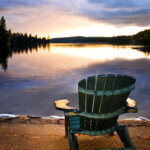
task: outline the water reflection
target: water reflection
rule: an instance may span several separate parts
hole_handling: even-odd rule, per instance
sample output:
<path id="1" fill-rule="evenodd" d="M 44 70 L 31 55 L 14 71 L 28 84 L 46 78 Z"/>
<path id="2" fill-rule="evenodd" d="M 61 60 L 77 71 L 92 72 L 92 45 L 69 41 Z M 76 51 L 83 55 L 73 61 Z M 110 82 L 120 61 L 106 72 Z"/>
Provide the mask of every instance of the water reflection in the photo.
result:
<path id="1" fill-rule="evenodd" d="M 12 51 L 9 49 L 0 49 L 0 64 L 4 70 L 6 70 L 8 65 L 8 58 L 12 56 Z"/>
<path id="2" fill-rule="evenodd" d="M 56 44 L 58 45 L 52 44 L 45 47 L 40 47 L 31 49 L 15 51 L 13 52 L 12 57 L 6 54 L 8 61 L 7 63 L 9 67 L 5 73 L 1 68 L 0 71 L 0 113 L 26 114 L 31 115 L 39 116 L 60 115 L 60 116 L 64 114 L 54 108 L 53 103 L 55 99 L 62 99 L 66 98 L 70 99 L 73 106 L 78 106 L 77 84 L 80 79 L 88 77 L 88 76 L 106 73 L 120 73 L 127 74 L 133 76 L 137 79 L 136 85 L 136 89 L 132 92 L 130 97 L 136 100 L 139 110 L 137 116 L 141 115 L 149 118 L 150 114 L 149 106 L 150 102 L 150 85 L 149 87 L 150 79 L 150 72 L 149 68 L 150 64 L 150 56 L 141 51 L 132 49 L 133 46 L 118 46 L 99 44 L 94 45 L 92 44 L 87 45 L 81 44 L 72 44 L 70 47 L 70 44 Z"/>
<path id="3" fill-rule="evenodd" d="M 70 44 L 50 44 L 35 45 L 28 47 L 17 47 L 13 49 L 6 50 L 2 49 L 0 51 L 0 63 L 3 69 L 6 70 L 8 65 L 8 59 L 10 56 L 11 58 L 13 54 L 22 54 L 26 53 L 27 54 L 33 52 L 33 51 L 44 50 L 44 49 L 50 51 L 50 46 L 52 50 L 51 53 L 54 54 L 58 53 L 59 54 L 67 55 L 75 57 L 86 58 L 95 60 L 102 61 L 112 60 L 116 58 L 120 58 L 133 59 L 144 58 L 150 54 L 150 47 L 139 47 L 131 46 L 127 45 L 123 46 L 103 44 L 85 44 L 77 43 L 73 44 L 69 43 Z M 131 50 L 133 49 L 138 49 L 136 50 Z"/>
<path id="4" fill-rule="evenodd" d="M 41 48 L 50 50 L 50 44 L 37 44 L 39 45 L 35 44 L 37 45 L 33 45 L 25 47 L 26 46 L 22 47 L 21 46 L 19 47 L 14 47 L 13 49 L 9 48 L 9 49 L 4 48 L 0 49 L 0 64 L 5 71 L 7 70 L 8 64 L 8 60 L 11 56 L 12 57 L 13 54 L 20 54 L 24 53 L 28 54 L 30 52 L 34 51 L 38 51 L 38 49 L 42 49 Z"/>
<path id="5" fill-rule="evenodd" d="M 132 48 L 140 51 L 144 53 L 146 55 L 144 56 L 149 56 L 150 54 L 150 47 L 148 46 L 141 46 L 143 47 L 140 46 L 138 47 L 134 47 Z"/>

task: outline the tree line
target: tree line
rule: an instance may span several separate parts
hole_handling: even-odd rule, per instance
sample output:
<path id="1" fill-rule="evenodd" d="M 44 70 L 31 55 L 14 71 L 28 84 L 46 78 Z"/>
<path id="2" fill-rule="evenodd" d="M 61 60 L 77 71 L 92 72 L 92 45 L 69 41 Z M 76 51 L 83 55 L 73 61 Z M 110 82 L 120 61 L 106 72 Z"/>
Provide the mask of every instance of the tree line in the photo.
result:
<path id="1" fill-rule="evenodd" d="M 6 23 L 6 21 L 4 17 L 2 16 L 0 19 L 0 65 L 2 65 L 2 67 L 5 71 L 7 68 L 7 59 L 12 56 L 12 53 L 17 52 L 27 51 L 33 49 L 31 48 L 36 48 L 36 50 L 38 46 L 43 46 L 44 48 L 46 44 L 49 43 L 49 39 L 43 38 L 38 38 L 36 34 L 36 36 L 32 36 L 30 33 L 29 35 L 26 33 L 12 33 L 11 30 L 7 30 Z"/>
<path id="2" fill-rule="evenodd" d="M 51 44 L 52 43 L 101 43 L 118 44 L 118 45 L 123 44 L 123 45 L 126 44 L 143 45 L 150 45 L 150 29 L 149 29 L 142 31 L 134 35 L 128 36 L 122 36 L 106 37 L 85 37 L 83 36 L 69 37 L 56 38 L 50 39 Z"/>
<path id="3" fill-rule="evenodd" d="M 36 34 L 36 36 L 32 36 L 30 33 L 29 35 L 26 33 L 12 33 L 11 30 L 7 30 L 6 25 L 6 21 L 4 17 L 2 16 L 0 20 L 0 46 L 1 50 L 2 48 L 4 49 L 22 47 L 34 47 L 39 44 L 45 44 L 49 42 L 49 39 L 43 38 L 45 37 L 41 38 L 38 38 Z"/>
<path id="4" fill-rule="evenodd" d="M 150 45 L 150 28 L 149 30 L 145 30 L 138 33 L 134 35 L 128 36 L 122 36 L 106 37 L 86 37 L 82 36 L 70 37 L 54 38 L 49 41 L 52 43 L 102 43 L 117 44 L 119 45 L 124 44 L 122 45 L 126 44 L 143 45 Z"/>
<path id="5" fill-rule="evenodd" d="M 150 29 L 146 29 L 146 30 L 139 32 L 133 36 L 133 40 L 132 38 L 134 44 L 146 45 L 150 45 Z"/>
<path id="6" fill-rule="evenodd" d="M 45 44 L 49 42 L 50 41 L 45 38 L 38 38 L 36 34 L 36 36 L 32 36 L 30 33 L 29 35 L 26 33 L 22 34 L 24 33 L 14 33 L 9 35 L 11 35 L 10 41 L 11 45 L 11 47 L 15 49 L 19 49 L 32 48 L 37 47 L 37 45 Z"/>
<path id="7" fill-rule="evenodd" d="M 132 36 L 125 36 L 109 37 L 89 37 L 78 36 L 74 37 L 68 37 L 58 38 L 54 38 L 49 41 L 52 43 L 102 43 L 117 44 L 131 44 L 131 42 Z"/>
<path id="8" fill-rule="evenodd" d="M 6 21 L 4 17 L 2 16 L 0 20 L 0 48 L 6 49 L 11 48 L 21 48 L 32 47 L 30 48 L 34 47 L 39 44 L 45 44 L 49 42 L 49 39 L 43 38 L 45 37 L 41 38 L 38 38 L 36 34 L 36 36 L 32 36 L 30 33 L 29 35 L 26 33 L 12 33 L 11 30 L 7 30 L 6 25 Z"/>

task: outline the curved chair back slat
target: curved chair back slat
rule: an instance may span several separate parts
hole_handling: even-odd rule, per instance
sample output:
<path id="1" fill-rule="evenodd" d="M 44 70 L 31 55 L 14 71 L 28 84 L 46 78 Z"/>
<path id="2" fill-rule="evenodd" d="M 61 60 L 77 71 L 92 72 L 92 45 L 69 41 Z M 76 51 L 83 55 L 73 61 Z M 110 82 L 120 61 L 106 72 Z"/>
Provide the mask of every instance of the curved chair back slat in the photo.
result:
<path id="1" fill-rule="evenodd" d="M 79 91 L 79 111 L 81 112 L 97 114 L 103 114 L 112 113 L 116 111 L 121 108 L 126 107 L 126 100 L 128 97 L 131 91 L 134 87 L 135 79 L 129 76 L 122 75 L 118 74 L 109 74 L 107 75 L 102 75 L 89 77 L 86 79 L 81 80 L 78 85 Z M 101 129 L 101 130 L 109 128 L 115 125 L 117 121 L 119 115 L 112 118 L 106 119 L 95 119 L 84 117 L 80 117 L 80 125 L 81 129 L 92 130 L 96 131 Z"/>

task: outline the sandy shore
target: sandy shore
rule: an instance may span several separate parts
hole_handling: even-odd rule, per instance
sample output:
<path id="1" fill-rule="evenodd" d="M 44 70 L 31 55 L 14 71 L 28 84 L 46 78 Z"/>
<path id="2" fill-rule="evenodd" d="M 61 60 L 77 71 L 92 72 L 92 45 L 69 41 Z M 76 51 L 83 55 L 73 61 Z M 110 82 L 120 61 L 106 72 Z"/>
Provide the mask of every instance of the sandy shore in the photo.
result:
<path id="1" fill-rule="evenodd" d="M 44 119 L 36 117 L 22 116 L 14 118 L 0 118 L 0 150 L 67 150 L 69 149 L 68 144 L 68 140 L 65 136 L 64 127 L 64 120 L 58 119 Z M 150 148 L 150 122 L 146 121 L 120 121 L 119 120 L 120 124 L 124 124 L 128 125 L 129 129 L 130 136 L 133 143 L 137 150 L 149 150 Z M 79 143 L 79 149 L 84 150 L 94 150 L 100 148 L 111 148 L 122 147 L 122 145 L 118 137 L 115 132 L 115 135 L 112 137 L 108 135 L 101 136 L 97 136 L 77 135 L 77 136 Z"/>

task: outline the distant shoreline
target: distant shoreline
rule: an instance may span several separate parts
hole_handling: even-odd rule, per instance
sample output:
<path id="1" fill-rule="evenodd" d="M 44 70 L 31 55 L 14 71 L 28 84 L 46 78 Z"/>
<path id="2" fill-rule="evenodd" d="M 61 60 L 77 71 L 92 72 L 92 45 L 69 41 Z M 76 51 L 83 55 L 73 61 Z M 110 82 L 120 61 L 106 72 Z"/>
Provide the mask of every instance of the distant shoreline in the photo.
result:
<path id="1" fill-rule="evenodd" d="M 53 38 L 49 40 L 51 44 L 52 43 L 92 43 L 96 44 L 94 43 L 105 44 L 112 44 L 127 45 L 132 44 L 132 36 L 125 36 L 109 37 L 88 37 L 80 36 L 77 36 L 73 37 L 65 37 Z"/>
<path id="2" fill-rule="evenodd" d="M 150 30 L 145 30 L 143 31 L 142 31 L 134 35 L 125 35 L 109 37 L 98 37 L 90 36 L 92 37 L 80 36 L 63 37 L 61 37 L 53 38 L 48 41 L 51 43 L 93 43 L 106 44 L 123 45 L 146 45 L 150 46 L 150 42 L 149 37 Z"/>

